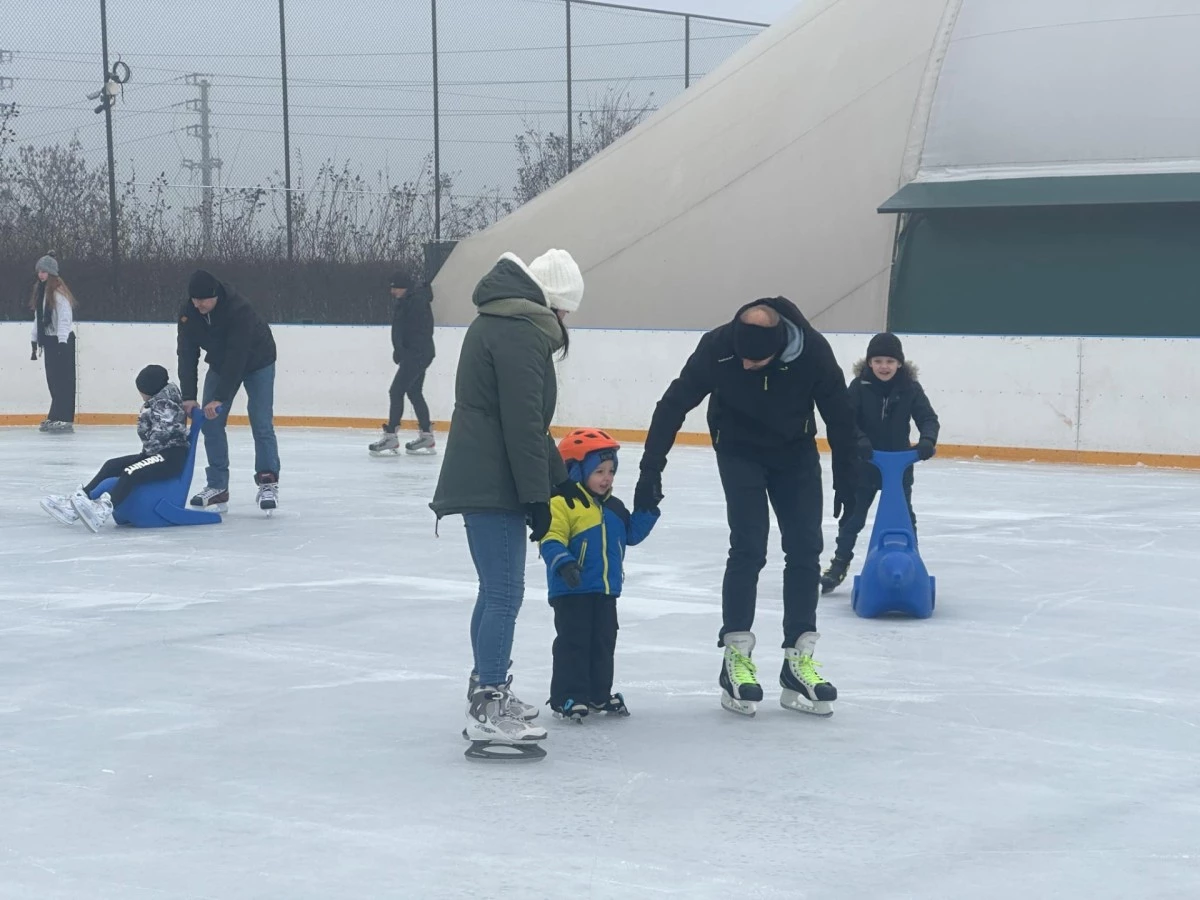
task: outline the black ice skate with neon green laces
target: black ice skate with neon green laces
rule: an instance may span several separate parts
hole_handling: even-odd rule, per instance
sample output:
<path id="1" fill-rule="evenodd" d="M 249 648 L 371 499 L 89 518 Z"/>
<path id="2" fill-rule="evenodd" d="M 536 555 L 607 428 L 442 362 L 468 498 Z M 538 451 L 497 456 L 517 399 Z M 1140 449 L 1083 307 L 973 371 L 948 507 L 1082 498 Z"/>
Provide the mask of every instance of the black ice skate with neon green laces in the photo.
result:
<path id="1" fill-rule="evenodd" d="M 719 681 L 722 691 L 721 701 L 723 708 L 741 715 L 753 716 L 763 696 L 762 688 L 756 677 L 756 666 L 750 659 L 756 642 L 752 632 L 728 632 L 723 636 L 724 656 Z"/>
<path id="2" fill-rule="evenodd" d="M 837 691 L 834 685 L 824 679 L 819 673 L 820 664 L 813 659 L 813 650 L 820 635 L 815 632 L 806 632 L 799 637 L 794 647 L 785 649 L 785 658 L 780 677 L 781 692 L 780 703 L 785 709 L 825 717 L 833 715 L 831 703 L 837 699 Z"/>

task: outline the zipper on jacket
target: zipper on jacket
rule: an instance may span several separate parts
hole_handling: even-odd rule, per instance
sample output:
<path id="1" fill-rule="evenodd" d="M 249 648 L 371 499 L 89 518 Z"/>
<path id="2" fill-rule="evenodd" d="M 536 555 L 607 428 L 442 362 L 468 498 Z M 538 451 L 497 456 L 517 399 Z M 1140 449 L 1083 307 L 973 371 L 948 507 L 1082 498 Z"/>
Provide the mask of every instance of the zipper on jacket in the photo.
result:
<path id="1" fill-rule="evenodd" d="M 581 570 L 583 569 L 587 550 L 588 542 L 585 538 L 581 544 L 580 554 L 578 564 Z"/>
<path id="2" fill-rule="evenodd" d="M 605 508 L 601 505 L 601 526 L 602 548 L 602 558 L 603 562 L 602 571 L 602 579 L 605 595 L 611 594 L 611 590 L 609 582 L 609 569 L 607 531 Z"/>
<path id="3" fill-rule="evenodd" d="M 763 381 L 763 390 L 766 391 L 768 390 L 768 376 L 764 374 Z"/>

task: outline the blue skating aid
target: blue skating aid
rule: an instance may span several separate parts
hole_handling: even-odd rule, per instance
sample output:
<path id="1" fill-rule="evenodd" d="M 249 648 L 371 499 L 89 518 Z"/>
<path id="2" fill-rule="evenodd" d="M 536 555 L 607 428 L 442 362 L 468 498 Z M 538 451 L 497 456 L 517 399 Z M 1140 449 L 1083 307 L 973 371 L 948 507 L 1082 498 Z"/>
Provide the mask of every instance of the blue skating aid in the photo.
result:
<path id="1" fill-rule="evenodd" d="M 901 613 L 920 618 L 930 618 L 935 608 L 936 584 L 919 555 L 916 538 L 903 494 L 902 480 L 904 472 L 919 459 L 915 450 L 895 452 L 874 452 L 871 461 L 881 473 L 882 487 L 867 555 L 861 573 L 853 578 L 852 607 L 860 617 L 872 618 L 888 613 Z"/>
<path id="2" fill-rule="evenodd" d="M 113 509 L 113 519 L 117 524 L 143 528 L 189 525 L 216 524 L 222 521 L 219 513 L 187 507 L 188 497 L 203 418 L 202 408 L 193 409 L 189 438 L 189 453 L 182 473 L 174 478 L 142 485 L 134 489 L 127 499 Z M 113 478 L 103 481 L 90 495 L 93 500 L 114 487 L 117 479 Z"/>

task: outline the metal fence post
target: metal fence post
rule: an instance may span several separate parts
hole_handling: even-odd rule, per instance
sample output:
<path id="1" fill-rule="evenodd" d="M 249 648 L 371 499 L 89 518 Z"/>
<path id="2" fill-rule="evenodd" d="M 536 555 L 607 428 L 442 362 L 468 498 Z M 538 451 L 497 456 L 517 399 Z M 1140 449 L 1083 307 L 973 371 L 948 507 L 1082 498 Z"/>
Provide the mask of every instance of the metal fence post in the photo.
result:
<path id="1" fill-rule="evenodd" d="M 685 35 L 685 89 L 690 88 L 691 66 L 691 15 L 684 15 Z"/>
<path id="2" fill-rule="evenodd" d="M 287 256 L 289 262 L 293 260 L 294 252 L 294 238 L 291 196 L 292 189 L 290 153 L 290 135 L 288 89 L 285 16 L 285 0 L 279 0 L 280 50 L 282 89 L 283 130 L 285 161 L 284 171 L 285 177 L 285 209 Z"/>
<path id="3" fill-rule="evenodd" d="M 110 211 L 110 227 L 112 270 L 112 288 L 114 301 L 118 295 L 120 280 L 119 276 L 120 256 L 117 201 L 115 179 L 115 165 L 111 99 L 105 92 L 104 99 L 106 104 L 104 113 L 105 117 Z M 100 7 L 102 31 L 102 50 L 104 71 L 102 83 L 107 89 L 111 70 L 109 60 L 106 0 L 100 0 Z"/>
<path id="4" fill-rule="evenodd" d="M 566 14 L 566 57 L 567 75 L 566 79 L 567 99 L 567 127 L 566 131 L 567 151 L 567 174 L 573 171 L 574 163 L 573 132 L 573 75 L 572 52 L 572 0 L 566 0 L 565 6 Z"/>
<path id="5" fill-rule="evenodd" d="M 432 64 L 434 138 L 434 197 L 435 205 L 434 240 L 440 242 L 442 238 L 441 225 L 441 188 L 440 141 L 440 109 L 438 59 L 437 6 L 437 0 L 431 0 Z"/>

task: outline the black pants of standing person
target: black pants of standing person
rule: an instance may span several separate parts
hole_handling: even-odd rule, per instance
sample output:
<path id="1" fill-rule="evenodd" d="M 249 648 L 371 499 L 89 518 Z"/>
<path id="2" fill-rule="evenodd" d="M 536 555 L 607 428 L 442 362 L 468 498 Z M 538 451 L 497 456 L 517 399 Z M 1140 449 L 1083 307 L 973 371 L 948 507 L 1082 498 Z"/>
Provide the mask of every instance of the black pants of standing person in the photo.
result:
<path id="1" fill-rule="evenodd" d="M 76 384 L 75 336 L 73 332 L 66 343 L 60 343 L 54 338 L 48 338 L 43 348 L 43 355 L 46 379 L 51 397 L 51 406 L 47 417 L 49 421 L 73 423 L 75 418 Z"/>
<path id="2" fill-rule="evenodd" d="M 403 418 L 405 398 L 406 394 L 413 405 L 420 432 L 431 432 L 432 428 L 429 409 L 423 395 L 424 380 L 428 363 L 406 361 L 399 366 L 389 391 L 390 403 L 388 431 L 395 432 Z"/>
<path id="3" fill-rule="evenodd" d="M 860 469 L 859 486 L 855 495 L 855 504 L 852 516 L 843 516 L 839 524 L 835 556 L 848 562 L 853 559 L 855 545 L 858 537 L 865 526 L 869 512 L 881 487 L 881 477 L 878 469 L 868 463 L 865 469 Z M 904 472 L 902 485 L 915 537 L 917 523 L 912 504 L 913 471 L 911 467 Z"/>
<path id="4" fill-rule="evenodd" d="M 770 522 L 768 504 L 773 508 L 780 527 L 785 561 L 783 580 L 783 647 L 793 646 L 802 633 L 815 631 L 822 546 L 822 490 L 819 458 L 815 447 L 788 460 L 771 464 L 718 452 L 718 468 L 725 494 L 730 535 L 730 548 L 722 590 L 723 624 L 720 634 L 753 630 L 759 575 L 766 562 Z"/>
<path id="5" fill-rule="evenodd" d="M 556 635 L 553 645 L 553 669 L 550 701 L 552 706 L 559 709 L 568 698 L 580 704 L 606 704 L 611 696 L 614 676 L 614 658 L 618 627 L 615 598 L 601 594 L 561 596 L 552 600 L 555 621 Z"/>
<path id="6" fill-rule="evenodd" d="M 179 476 L 183 471 L 187 460 L 188 447 L 177 446 L 165 449 L 155 454 L 137 454 L 111 459 L 105 462 L 92 480 L 83 489 L 89 495 L 106 479 L 117 477 L 117 483 L 109 493 L 113 506 L 119 506 L 137 486 Z"/>

